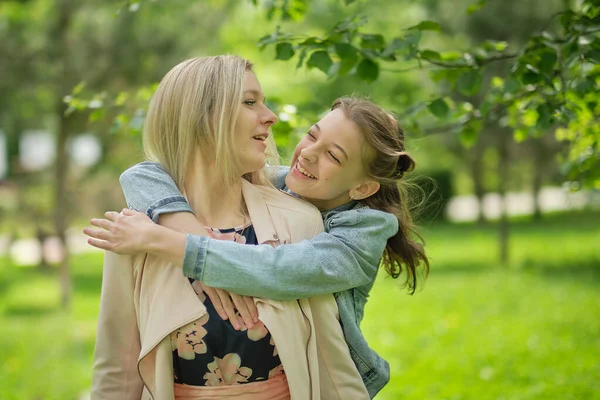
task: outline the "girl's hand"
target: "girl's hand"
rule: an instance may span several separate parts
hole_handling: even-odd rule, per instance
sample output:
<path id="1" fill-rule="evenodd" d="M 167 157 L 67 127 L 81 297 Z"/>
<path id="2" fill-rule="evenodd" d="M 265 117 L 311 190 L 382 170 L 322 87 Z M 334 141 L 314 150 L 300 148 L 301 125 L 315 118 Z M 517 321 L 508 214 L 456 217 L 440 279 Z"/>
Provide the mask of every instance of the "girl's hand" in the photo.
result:
<path id="1" fill-rule="evenodd" d="M 95 218 L 90 220 L 90 224 L 103 229 L 86 228 L 82 231 L 91 238 L 88 239 L 88 244 L 101 249 L 111 251 L 120 254 L 128 255 L 148 252 L 148 246 L 157 227 L 151 219 L 142 213 L 128 209 L 123 209 L 121 213 L 109 211 L 104 214 L 107 219 L 99 219 Z"/>
<path id="2" fill-rule="evenodd" d="M 205 294 L 210 298 L 212 303 L 220 317 L 224 320 L 229 319 L 234 329 L 241 330 L 252 329 L 258 321 L 258 311 L 252 297 L 236 295 L 223 290 L 207 286 L 202 283 L 200 284 Z"/>

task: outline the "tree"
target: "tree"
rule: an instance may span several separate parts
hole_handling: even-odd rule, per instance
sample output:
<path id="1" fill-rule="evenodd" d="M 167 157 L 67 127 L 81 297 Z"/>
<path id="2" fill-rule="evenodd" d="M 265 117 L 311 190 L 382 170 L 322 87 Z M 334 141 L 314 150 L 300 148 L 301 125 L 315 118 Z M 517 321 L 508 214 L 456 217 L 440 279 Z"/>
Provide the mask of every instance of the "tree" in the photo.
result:
<path id="1" fill-rule="evenodd" d="M 24 2 L 9 2 L 0 9 L 0 71 L 11 78 L 0 81 L 0 123 L 7 132 L 9 153 L 9 181 L 15 182 L 21 196 L 31 195 L 34 189 L 45 198 L 21 203 L 22 215 L 33 216 L 39 239 L 55 234 L 62 244 L 64 257 L 60 269 L 61 302 L 64 307 L 69 306 L 71 290 L 66 232 L 72 218 L 77 215 L 76 182 L 83 186 L 91 175 L 105 169 L 120 171 L 139 160 L 130 145 L 139 146 L 139 137 L 113 134 L 117 131 L 140 130 L 141 105 L 146 106 L 155 83 L 166 70 L 189 53 L 201 43 L 216 43 L 206 40 L 224 21 L 223 14 L 233 0 L 224 1 L 219 4 L 183 3 L 185 7 L 173 8 L 168 18 L 157 19 L 168 7 L 160 3 L 139 11 L 134 2 L 120 10 L 121 0 L 77 2 L 70 0 L 31 0 Z M 53 133 L 56 141 L 56 154 L 53 168 L 47 171 L 33 172 L 22 170 L 19 159 L 19 139 L 24 128 L 44 129 Z M 95 134 L 102 142 L 105 162 L 110 156 L 110 163 L 104 163 L 85 171 L 75 168 L 69 161 L 69 143 L 75 135 L 86 131 Z M 198 30 L 182 39 L 180 24 L 202 23 L 206 30 Z M 124 109 L 130 110 L 133 117 L 112 119 Z M 46 209 L 47 189 L 51 190 L 52 206 Z M 119 147 L 127 142 L 125 150 Z"/>
<path id="2" fill-rule="evenodd" d="M 437 22 L 425 20 L 405 29 L 403 35 L 387 38 L 380 32 L 366 31 L 367 17 L 355 15 L 333 24 L 331 29 L 321 35 L 297 36 L 278 29 L 260 40 L 260 46 L 275 46 L 276 59 L 291 60 L 297 56 L 297 67 L 316 68 L 332 78 L 354 75 L 367 82 L 379 80 L 383 66 L 405 64 L 403 71 L 411 69 L 428 69 L 434 80 L 448 82 L 449 88 L 468 96 L 476 94 L 482 89 L 485 72 L 502 60 L 510 60 L 510 69 L 503 74 L 494 76 L 491 87 L 478 107 L 449 99 L 445 94 L 424 104 L 431 114 L 467 139 L 476 137 L 484 123 L 494 121 L 513 130 L 516 141 L 521 141 L 532 136 L 542 136 L 556 128 L 558 139 L 569 141 L 571 149 L 566 165 L 568 172 L 566 178 L 591 187 L 600 187 L 599 121 L 591 117 L 600 113 L 600 107 L 595 92 L 600 87 L 600 6 L 596 0 L 583 0 L 578 4 L 565 2 L 563 10 L 552 17 L 548 29 L 532 34 L 520 49 L 511 50 L 506 43 L 489 40 L 465 51 L 438 51 L 422 47 L 423 34 L 429 32 L 442 34 L 442 26 Z M 280 12 L 282 20 L 289 19 L 307 8 L 308 0 L 285 0 L 279 3 L 268 3 L 268 13 L 275 14 L 274 7 Z M 485 6 L 486 0 L 480 0 L 468 10 L 472 13 Z M 354 4 L 355 0 L 344 0 L 345 5 Z M 420 112 L 424 107 L 415 106 Z"/>
<path id="3" fill-rule="evenodd" d="M 259 46 L 275 46 L 275 59 L 290 60 L 297 56 L 297 66 L 323 71 L 330 79 L 353 75 L 367 82 L 379 81 L 386 66 L 402 64 L 402 68 L 394 69 L 400 73 L 415 69 L 429 70 L 432 80 L 444 83 L 435 99 L 412 106 L 413 127 L 425 132 L 430 130 L 431 118 L 422 112 L 426 109 L 443 126 L 432 129 L 458 132 L 465 147 L 478 142 L 472 167 L 478 197 L 482 197 L 482 186 L 478 180 L 482 141 L 477 139 L 484 128 L 493 131 L 499 157 L 498 174 L 498 191 L 502 198 L 500 220 L 498 225 L 500 262 L 505 264 L 508 259 L 508 221 L 505 198 L 509 177 L 511 136 L 518 142 L 541 137 L 557 131 L 557 139 L 569 141 L 571 151 L 566 163 L 567 179 L 581 185 L 600 188 L 600 151 L 598 147 L 600 123 L 590 116 L 600 114 L 600 105 L 594 92 L 600 87 L 600 7 L 597 0 L 583 0 L 578 6 L 564 1 L 563 9 L 550 17 L 546 27 L 540 31 L 522 33 L 521 44 L 517 51 L 510 48 L 508 38 L 482 41 L 466 51 L 438 51 L 427 48 L 422 44 L 423 34 L 429 32 L 443 35 L 442 24 L 427 19 L 405 29 L 403 35 L 389 38 L 383 31 L 367 31 L 368 18 L 357 14 L 336 22 L 330 30 L 318 36 L 300 36 L 284 32 L 281 28 L 259 40 Z M 290 19 L 288 9 L 304 10 L 309 1 L 285 0 L 280 5 L 282 19 Z M 469 13 L 476 13 L 487 4 L 485 0 L 469 7 Z M 474 22 L 470 29 L 481 35 L 481 28 Z M 536 191 L 540 186 L 539 172 L 534 181 Z M 502 26 L 506 36 L 515 33 Z M 527 28 L 533 24 L 515 24 Z M 486 25 L 484 31 L 490 33 L 490 26 Z M 430 0 L 431 6 L 440 4 Z M 348 5 L 355 1 L 344 1 Z"/>

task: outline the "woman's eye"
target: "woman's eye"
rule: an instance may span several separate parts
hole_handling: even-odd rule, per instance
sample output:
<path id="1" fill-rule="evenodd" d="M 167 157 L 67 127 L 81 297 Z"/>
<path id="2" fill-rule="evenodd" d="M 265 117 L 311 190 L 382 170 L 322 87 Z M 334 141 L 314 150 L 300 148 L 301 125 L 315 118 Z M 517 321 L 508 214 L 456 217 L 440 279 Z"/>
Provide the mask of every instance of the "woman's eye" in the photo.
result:
<path id="1" fill-rule="evenodd" d="M 309 131 L 308 130 L 307 135 L 314 140 L 316 140 L 316 137 L 312 134 L 313 133 Z"/>
<path id="2" fill-rule="evenodd" d="M 339 164 L 340 162 L 340 160 L 331 152 L 329 152 L 329 154 L 332 158 L 333 160 Z"/>
<path id="3" fill-rule="evenodd" d="M 257 103 L 256 102 L 255 100 L 247 100 L 243 102 L 245 103 L 244 104 L 251 106 Z"/>

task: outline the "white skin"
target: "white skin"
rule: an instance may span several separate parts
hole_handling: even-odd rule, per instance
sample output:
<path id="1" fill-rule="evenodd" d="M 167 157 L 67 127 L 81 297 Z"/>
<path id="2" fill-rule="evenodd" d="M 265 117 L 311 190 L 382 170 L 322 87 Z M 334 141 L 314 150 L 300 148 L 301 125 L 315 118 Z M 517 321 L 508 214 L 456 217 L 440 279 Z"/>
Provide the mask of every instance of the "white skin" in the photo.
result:
<path id="1" fill-rule="evenodd" d="M 285 184 L 293 191 L 322 210 L 333 208 L 344 204 L 352 199 L 359 200 L 366 198 L 378 191 L 379 183 L 368 176 L 363 161 L 363 151 L 366 147 L 365 139 L 356 126 L 339 108 L 330 112 L 311 128 L 307 134 L 297 145 L 292 160 L 292 165 Z M 191 213 L 174 213 L 161 216 L 159 223 L 162 227 L 155 224 L 144 214 L 124 208 L 121 213 L 109 212 L 105 214 L 106 219 L 92 219 L 91 224 L 104 229 L 85 228 L 84 232 L 90 237 L 87 242 L 96 247 L 122 254 L 137 254 L 141 252 L 148 252 L 165 258 L 176 265 L 182 265 L 185 252 L 186 234 L 174 231 L 184 227 L 184 232 L 206 236 L 206 232 Z M 257 312 L 252 302 L 239 296 L 205 286 L 208 294 L 223 319 L 229 318 L 235 327 L 236 316 L 230 297 L 237 308 L 246 326 L 251 327 L 256 320 Z"/>
<path id="2" fill-rule="evenodd" d="M 330 112 L 311 127 L 307 134 L 297 145 L 292 159 L 290 172 L 286 178 L 286 184 L 288 188 L 323 211 L 345 204 L 351 199 L 360 200 L 370 196 L 379 190 L 379 183 L 368 177 L 363 161 L 363 149 L 368 149 L 367 145 L 363 136 L 359 131 L 357 126 L 339 108 Z"/>

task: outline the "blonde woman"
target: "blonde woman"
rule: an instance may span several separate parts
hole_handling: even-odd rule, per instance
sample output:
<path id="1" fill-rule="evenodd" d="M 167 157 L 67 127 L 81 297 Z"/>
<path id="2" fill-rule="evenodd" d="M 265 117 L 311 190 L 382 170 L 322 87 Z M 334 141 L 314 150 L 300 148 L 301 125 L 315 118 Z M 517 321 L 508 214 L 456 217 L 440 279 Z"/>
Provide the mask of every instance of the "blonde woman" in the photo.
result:
<path id="1" fill-rule="evenodd" d="M 199 281 L 183 277 L 180 269 L 148 253 L 129 256 L 106 252 L 104 265 L 101 303 L 93 371 L 92 399 L 240 399 L 245 400 L 314 399 L 365 399 L 370 398 L 351 359 L 338 319 L 338 310 L 332 295 L 289 301 L 243 298 L 256 303 L 261 318 L 251 329 L 239 330 L 219 317 Z M 144 130 L 144 149 L 149 159 L 162 164 L 185 195 L 198 220 L 214 239 L 259 244 L 295 243 L 310 238 L 324 230 L 320 214 L 315 207 L 269 187 L 262 170 L 266 162 L 267 147 L 273 146 L 268 129 L 277 119 L 266 106 L 264 95 L 248 61 L 234 56 L 218 56 L 187 60 L 173 68 L 162 80 L 150 104 Z M 180 223 L 182 231 L 192 232 L 197 228 Z"/>

